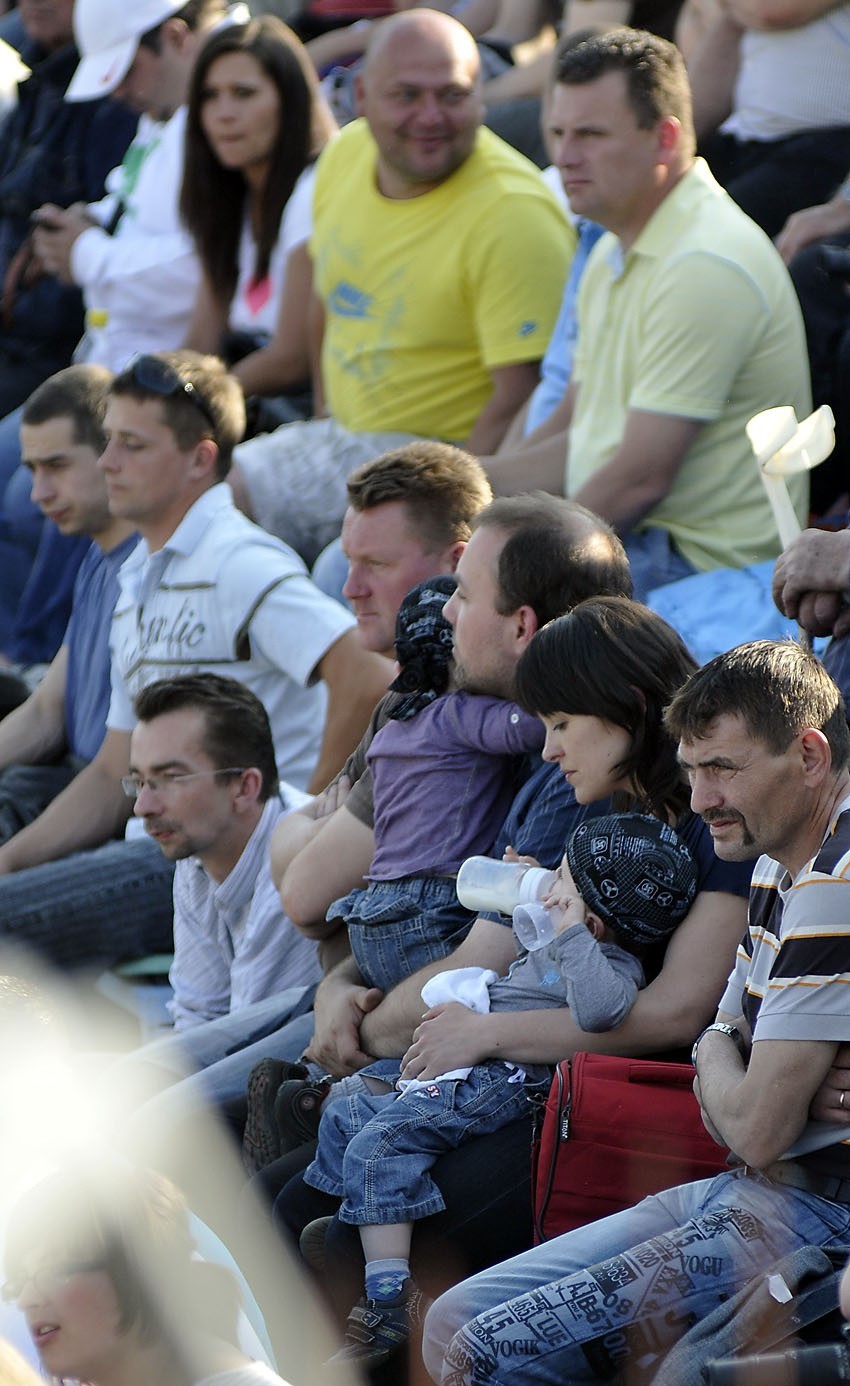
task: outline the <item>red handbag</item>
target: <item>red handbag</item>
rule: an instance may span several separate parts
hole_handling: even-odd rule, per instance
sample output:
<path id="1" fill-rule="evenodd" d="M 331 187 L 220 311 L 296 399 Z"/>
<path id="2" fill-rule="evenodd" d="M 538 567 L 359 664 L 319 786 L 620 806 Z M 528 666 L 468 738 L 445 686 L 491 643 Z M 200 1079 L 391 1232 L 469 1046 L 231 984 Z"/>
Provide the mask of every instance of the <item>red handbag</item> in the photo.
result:
<path id="1" fill-rule="evenodd" d="M 632 1059 L 582 1052 L 558 1065 L 538 1125 L 531 1157 L 536 1243 L 629 1207 L 648 1195 L 692 1180 L 711 1177 L 727 1168 L 727 1150 L 718 1146 L 704 1128 L 692 1087 L 694 1072 L 691 1064 Z"/>

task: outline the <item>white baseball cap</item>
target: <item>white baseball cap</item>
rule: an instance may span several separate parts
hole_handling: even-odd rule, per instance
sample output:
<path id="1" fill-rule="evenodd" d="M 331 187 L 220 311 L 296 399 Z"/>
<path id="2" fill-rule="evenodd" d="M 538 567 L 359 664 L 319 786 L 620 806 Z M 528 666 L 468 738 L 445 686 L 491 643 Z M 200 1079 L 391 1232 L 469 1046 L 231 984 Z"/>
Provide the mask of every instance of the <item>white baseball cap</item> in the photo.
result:
<path id="1" fill-rule="evenodd" d="M 73 22 L 76 42 L 81 58 L 64 97 L 70 101 L 88 101 L 107 95 L 117 87 L 131 67 L 141 36 L 184 8 L 186 0 L 75 0 Z"/>

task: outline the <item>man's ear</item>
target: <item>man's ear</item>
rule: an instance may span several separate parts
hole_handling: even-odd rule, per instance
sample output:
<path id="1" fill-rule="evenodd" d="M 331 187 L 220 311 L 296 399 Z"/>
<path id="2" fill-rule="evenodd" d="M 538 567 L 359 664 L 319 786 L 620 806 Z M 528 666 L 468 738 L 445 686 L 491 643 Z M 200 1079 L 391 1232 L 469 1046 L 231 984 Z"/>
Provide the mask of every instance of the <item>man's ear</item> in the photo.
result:
<path id="1" fill-rule="evenodd" d="M 518 608 L 514 615 L 516 639 L 520 647 L 520 652 L 524 650 L 539 628 L 539 623 L 537 615 L 533 608 L 527 604 Z"/>
<path id="2" fill-rule="evenodd" d="M 195 447 L 192 471 L 193 476 L 197 479 L 204 479 L 215 474 L 218 464 L 219 451 L 218 446 L 212 438 L 202 438 Z"/>
<path id="3" fill-rule="evenodd" d="M 365 113 L 365 91 L 362 73 L 356 73 L 354 79 L 354 98 L 355 112 L 357 116 L 363 116 Z"/>
<path id="4" fill-rule="evenodd" d="M 262 772 L 256 767 L 249 767 L 242 771 L 239 791 L 234 802 L 241 808 L 247 810 L 254 806 L 262 791 Z"/>
<path id="5" fill-rule="evenodd" d="M 659 122 L 656 128 L 660 162 L 667 163 L 679 152 L 682 136 L 682 127 L 680 121 L 675 116 L 665 116 Z"/>
<path id="6" fill-rule="evenodd" d="M 454 573 L 460 558 L 466 547 L 466 541 L 457 541 L 449 547 L 444 556 L 449 572 Z"/>
<path id="7" fill-rule="evenodd" d="M 182 51 L 189 40 L 194 42 L 195 36 L 194 31 L 189 28 L 185 21 L 173 15 L 163 21 L 159 27 L 160 44 L 165 44 L 174 48 L 178 51 Z"/>
<path id="8" fill-rule="evenodd" d="M 818 784 L 828 777 L 832 770 L 832 758 L 829 744 L 822 731 L 815 729 L 807 729 L 798 736 L 804 771 L 807 779 L 810 783 Z"/>

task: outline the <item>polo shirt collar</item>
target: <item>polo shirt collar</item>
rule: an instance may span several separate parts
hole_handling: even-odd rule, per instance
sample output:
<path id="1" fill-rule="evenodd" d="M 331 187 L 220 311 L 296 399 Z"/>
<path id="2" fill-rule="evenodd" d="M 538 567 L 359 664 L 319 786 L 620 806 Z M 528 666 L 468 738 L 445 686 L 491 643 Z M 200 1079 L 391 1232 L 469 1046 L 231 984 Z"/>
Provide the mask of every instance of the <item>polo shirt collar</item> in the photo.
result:
<path id="1" fill-rule="evenodd" d="M 708 187 L 716 187 L 716 183 L 704 159 L 697 157 L 669 194 L 663 200 L 644 227 L 628 252 L 624 253 L 620 241 L 616 239 L 608 252 L 608 259 L 615 277 L 622 274 L 630 257 L 640 255 L 649 258 L 659 258 L 668 254 L 678 225 L 686 226 L 690 224 L 697 204 Z"/>

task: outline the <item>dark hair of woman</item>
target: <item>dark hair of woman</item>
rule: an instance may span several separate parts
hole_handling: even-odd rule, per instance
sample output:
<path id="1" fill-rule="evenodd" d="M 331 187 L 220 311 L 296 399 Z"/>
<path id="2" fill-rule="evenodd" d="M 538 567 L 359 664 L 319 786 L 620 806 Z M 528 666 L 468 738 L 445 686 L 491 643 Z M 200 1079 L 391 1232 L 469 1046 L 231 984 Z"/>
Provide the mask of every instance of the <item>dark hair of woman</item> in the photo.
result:
<path id="1" fill-rule="evenodd" d="M 537 716 L 558 713 L 593 716 L 625 729 L 632 737 L 629 753 L 618 769 L 633 782 L 635 793 L 628 801 L 614 804 L 619 809 L 636 804 L 663 818 L 678 819 L 689 806 L 689 793 L 677 760 L 677 747 L 663 725 L 664 707 L 698 666 L 675 630 L 648 608 L 623 597 L 586 599 L 567 614 L 549 622 L 535 635 L 517 665 L 515 691 L 518 703 Z"/>
<path id="2" fill-rule="evenodd" d="M 244 23 L 217 28 L 203 44 L 194 67 L 189 91 L 183 180 L 180 201 L 181 216 L 196 244 L 204 270 L 215 293 L 229 303 L 238 279 L 238 254 L 248 191 L 240 170 L 224 168 L 215 157 L 201 124 L 207 74 L 215 61 L 228 53 L 249 54 L 276 86 L 280 99 L 280 120 L 258 216 L 254 228 L 257 250 L 254 278 L 262 280 L 268 272 L 270 257 L 279 233 L 282 215 L 296 182 L 308 164 L 315 160 L 337 127 L 320 90 L 317 75 L 299 38 L 281 21 L 269 14 Z"/>

